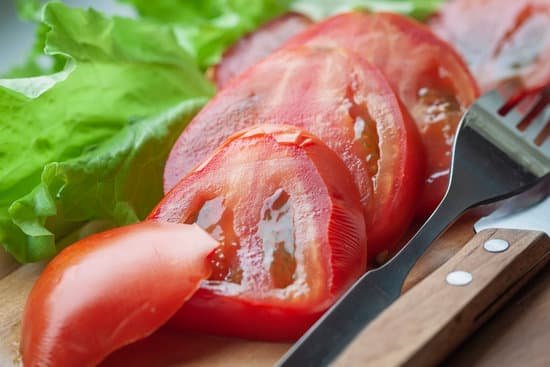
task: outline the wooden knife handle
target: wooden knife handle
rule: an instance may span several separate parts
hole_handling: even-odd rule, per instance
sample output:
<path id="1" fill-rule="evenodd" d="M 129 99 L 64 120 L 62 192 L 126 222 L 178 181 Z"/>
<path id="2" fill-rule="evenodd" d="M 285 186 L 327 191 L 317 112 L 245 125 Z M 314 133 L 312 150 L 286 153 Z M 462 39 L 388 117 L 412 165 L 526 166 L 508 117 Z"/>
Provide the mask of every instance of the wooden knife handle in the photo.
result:
<path id="1" fill-rule="evenodd" d="M 542 232 L 515 230 L 486 230 L 477 234 L 451 259 L 401 297 L 363 330 L 331 365 L 340 366 L 432 366 L 439 362 L 493 314 L 529 279 L 545 266 L 550 259 L 550 239 Z M 487 247 L 493 250 L 502 250 L 506 243 L 510 246 L 502 252 L 489 252 L 484 245 L 490 240 Z M 460 283 L 469 279 L 468 273 L 472 280 L 466 285 L 452 285 L 448 282 Z"/>

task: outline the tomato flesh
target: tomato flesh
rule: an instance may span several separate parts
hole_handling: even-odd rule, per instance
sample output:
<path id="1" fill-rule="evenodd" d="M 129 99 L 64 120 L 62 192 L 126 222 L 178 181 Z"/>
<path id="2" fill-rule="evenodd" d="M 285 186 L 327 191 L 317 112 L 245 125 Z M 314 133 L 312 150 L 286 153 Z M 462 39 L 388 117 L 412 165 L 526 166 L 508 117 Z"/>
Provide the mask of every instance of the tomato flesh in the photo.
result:
<path id="1" fill-rule="evenodd" d="M 300 45 L 333 46 L 344 47 L 357 53 L 380 69 L 405 105 L 415 121 L 423 141 L 427 162 L 424 192 L 419 202 L 418 213 L 419 217 L 425 217 L 433 210 L 443 197 L 447 185 L 452 143 L 460 117 L 468 106 L 477 98 L 478 92 L 475 82 L 458 54 L 447 44 L 439 39 L 424 25 L 398 14 L 353 12 L 335 16 L 313 26 L 288 41 L 283 47 L 290 48 Z"/>
<path id="2" fill-rule="evenodd" d="M 341 49 L 300 47 L 292 50 L 284 50 L 272 55 L 236 79 L 224 89 L 197 115 L 178 139 L 171 152 L 164 171 L 165 192 L 169 190 L 187 173 L 204 159 L 226 138 L 237 131 L 262 122 L 293 125 L 315 134 L 339 155 L 353 175 L 363 205 L 369 241 L 369 256 L 371 260 L 381 253 L 388 254 L 397 240 L 402 235 L 414 216 L 415 200 L 421 188 L 424 158 L 420 141 L 414 124 L 382 74 L 375 68 L 353 53 Z"/>
<path id="3" fill-rule="evenodd" d="M 226 86 L 230 80 L 255 64 L 262 59 L 270 54 L 278 48 L 291 37 L 302 31 L 312 24 L 312 21 L 304 15 L 297 13 L 288 13 L 274 19 L 260 27 L 251 33 L 243 37 L 227 50 L 224 53 L 221 60 L 212 70 L 212 78 L 218 88 L 222 88 Z"/>
<path id="4" fill-rule="evenodd" d="M 303 333 L 366 268 L 366 239 L 363 214 L 358 192 L 351 175 L 337 155 L 316 137 L 293 127 L 282 125 L 260 125 L 232 136 L 214 152 L 212 156 L 194 170 L 169 192 L 149 217 L 154 220 L 187 223 L 197 223 L 222 243 L 212 259 L 214 270 L 208 281 L 203 282 L 199 291 L 174 317 L 173 323 L 189 329 L 211 333 L 257 339 L 278 340 L 293 340 Z"/>
<path id="5" fill-rule="evenodd" d="M 114 350 L 147 336 L 164 324 L 198 288 L 200 281 L 209 277 L 211 273 L 211 266 L 207 258 L 219 244 L 196 225 L 145 222 L 118 228 L 88 237 L 66 248 L 49 263 L 35 284 L 28 298 L 23 317 L 21 348 L 24 365 L 29 367 L 50 366 L 95 366 Z"/>
<path id="6" fill-rule="evenodd" d="M 550 82 L 550 16 L 550 1 L 546 0 L 455 0 L 444 5 L 439 13 L 430 20 L 430 26 L 438 35 L 452 43 L 467 61 L 483 92 L 499 87 L 513 87 L 517 92 L 534 90 Z"/>

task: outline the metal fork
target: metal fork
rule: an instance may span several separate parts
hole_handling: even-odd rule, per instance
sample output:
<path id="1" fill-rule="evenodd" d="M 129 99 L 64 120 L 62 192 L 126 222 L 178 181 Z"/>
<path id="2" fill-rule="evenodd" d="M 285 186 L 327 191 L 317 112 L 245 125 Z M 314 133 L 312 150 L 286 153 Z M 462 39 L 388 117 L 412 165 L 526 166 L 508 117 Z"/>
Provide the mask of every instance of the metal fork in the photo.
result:
<path id="1" fill-rule="evenodd" d="M 399 297 L 403 283 L 410 270 L 434 240 L 463 213 L 472 207 L 497 201 L 517 194 L 550 177 L 550 136 L 538 146 L 534 141 L 550 126 L 550 85 L 537 95 L 537 101 L 529 111 L 521 113 L 517 107 L 509 108 L 504 98 L 495 90 L 479 98 L 463 117 L 454 144 L 449 187 L 443 201 L 422 227 L 394 258 L 380 268 L 368 272 L 353 285 L 348 291 L 289 351 L 277 364 L 283 366 L 318 366 L 327 364 L 377 315 Z M 517 127 L 528 126 L 522 131 Z"/>

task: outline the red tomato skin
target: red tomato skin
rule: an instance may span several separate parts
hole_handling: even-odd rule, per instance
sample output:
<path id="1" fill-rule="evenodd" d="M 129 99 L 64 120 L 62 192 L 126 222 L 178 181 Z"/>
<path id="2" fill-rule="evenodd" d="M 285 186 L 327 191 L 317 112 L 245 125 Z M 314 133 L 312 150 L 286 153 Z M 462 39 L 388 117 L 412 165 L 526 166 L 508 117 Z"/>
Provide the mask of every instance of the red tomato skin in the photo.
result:
<path id="1" fill-rule="evenodd" d="M 185 304 L 170 321 L 170 325 L 179 329 L 230 337 L 277 342 L 292 342 L 298 339 L 324 313 L 325 309 L 309 311 L 305 309 L 299 309 L 276 307 L 258 302 L 251 302 L 245 299 L 240 299 L 232 297 L 223 297 L 207 289 L 199 289 L 190 302 Z"/>
<path id="2" fill-rule="evenodd" d="M 290 126 L 278 125 L 261 125 L 233 135 L 206 160 L 169 192 L 150 215 L 150 219 L 166 221 L 185 221 L 199 192 L 223 186 L 216 195 L 228 190 L 227 196 L 237 189 L 249 196 L 262 197 L 261 193 L 270 193 L 275 188 L 282 187 L 297 204 L 293 206 L 297 246 L 302 250 L 306 275 L 307 292 L 289 299 L 275 295 L 273 288 L 263 289 L 261 294 L 249 289 L 243 289 L 237 294 L 228 294 L 223 286 L 213 289 L 203 283 L 197 295 L 189 300 L 190 305 L 182 307 L 170 322 L 188 330 L 254 339 L 287 341 L 296 339 L 328 308 L 343 291 L 365 271 L 367 248 L 363 213 L 357 189 L 349 172 L 337 155 L 313 135 Z M 234 218 L 240 218 L 240 228 L 250 228 L 253 234 L 259 216 L 258 203 L 249 200 L 242 203 L 240 209 L 235 209 Z M 312 231 L 317 233 L 313 239 L 301 234 Z M 237 181 L 231 173 L 237 170 L 241 173 Z M 277 170 L 262 168 L 273 167 L 270 162 L 277 162 Z M 248 231 L 241 235 L 241 242 L 245 242 Z M 309 242 L 299 242 L 301 238 L 309 238 Z M 232 189 L 224 189 L 225 184 Z"/>
<path id="3" fill-rule="evenodd" d="M 402 240 L 418 210 L 417 198 L 424 193 L 424 180 L 426 169 L 426 154 L 419 134 L 414 122 L 398 97 L 394 98 L 401 109 L 402 120 L 395 122 L 403 132 L 398 143 L 401 147 L 402 155 L 400 159 L 395 159 L 393 163 L 395 177 L 385 205 L 374 208 L 373 218 L 369 225 L 374 226 L 378 229 L 367 231 L 369 242 L 369 262 L 378 265 L 386 261 L 399 250 Z M 376 180 L 381 181 L 382 177 Z"/>
<path id="4" fill-rule="evenodd" d="M 483 92 L 500 87 L 513 87 L 518 93 L 536 90 L 550 82 L 550 66 L 548 62 L 550 58 L 550 1 L 546 0 L 457 0 L 443 4 L 441 11 L 430 19 L 429 24 L 434 32 L 455 46 L 467 61 Z M 525 61 L 526 54 L 535 56 Z"/>
<path id="5" fill-rule="evenodd" d="M 227 50 L 224 53 L 220 61 L 212 70 L 212 79 L 219 89 L 225 87 L 229 81 L 270 54 L 278 48 L 291 37 L 304 30 L 313 23 L 310 19 L 303 15 L 298 13 L 287 13 L 268 22 L 249 34 L 243 37 Z"/>
<path id="6" fill-rule="evenodd" d="M 150 222 L 142 223 L 118 228 L 90 236 L 66 248 L 49 263 L 35 284 L 28 298 L 23 315 L 21 349 L 24 365 L 28 367 L 54 366 L 59 367 L 76 367 L 95 366 L 114 350 L 148 335 L 165 323 L 197 289 L 201 280 L 208 278 L 211 272 L 210 262 L 206 259 L 218 243 L 197 226 Z"/>
<path id="7" fill-rule="evenodd" d="M 333 46 L 344 47 L 357 53 L 381 70 L 416 122 L 423 142 L 426 155 L 426 175 L 423 193 L 418 201 L 417 216 L 424 219 L 432 212 L 443 197 L 447 187 L 452 141 L 447 134 L 449 130 L 453 136 L 459 121 L 458 117 L 451 123 L 441 125 L 425 123 L 423 117 L 414 112 L 420 87 L 431 87 L 430 80 L 437 80 L 437 84 L 455 95 L 463 111 L 479 96 L 478 88 L 465 63 L 452 47 L 434 35 L 428 27 L 404 16 L 390 13 L 377 13 L 353 12 L 334 16 L 309 28 L 288 41 L 282 48 L 291 48 L 301 45 Z"/>
<path id="8" fill-rule="evenodd" d="M 273 55 L 235 79 L 210 102 L 192 121 L 178 139 L 165 166 L 164 177 L 165 191 L 169 190 L 193 167 L 206 157 L 226 138 L 237 131 L 261 122 L 278 123 L 293 125 L 310 132 L 318 137 L 339 155 L 353 175 L 363 204 L 369 243 L 369 261 L 373 262 L 376 256 L 393 252 L 398 239 L 402 236 L 414 216 L 416 201 L 421 189 L 424 170 L 424 155 L 416 127 L 383 75 L 374 67 L 352 52 L 339 49 L 299 47 L 291 50 L 285 50 Z M 368 135 L 375 135 L 375 149 L 356 137 L 357 114 L 374 127 L 374 134 L 366 127 Z M 372 177 L 367 159 L 371 154 L 380 156 L 376 174 Z"/>

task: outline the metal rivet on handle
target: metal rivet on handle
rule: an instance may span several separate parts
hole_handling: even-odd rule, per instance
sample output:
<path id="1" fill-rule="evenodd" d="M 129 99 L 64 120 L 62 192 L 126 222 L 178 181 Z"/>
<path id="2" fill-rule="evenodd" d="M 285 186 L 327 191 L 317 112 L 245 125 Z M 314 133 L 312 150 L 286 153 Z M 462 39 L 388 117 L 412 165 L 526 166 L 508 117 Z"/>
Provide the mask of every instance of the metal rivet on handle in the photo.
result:
<path id="1" fill-rule="evenodd" d="M 463 286 L 467 285 L 471 282 L 473 278 L 471 273 L 464 271 L 459 271 L 461 270 L 457 271 L 454 271 L 447 274 L 446 281 L 449 285 L 458 286 Z"/>
<path id="2" fill-rule="evenodd" d="M 486 251 L 494 253 L 497 253 L 506 251 L 509 247 L 510 246 L 508 242 L 504 240 L 500 239 L 491 239 L 487 241 L 486 241 L 483 246 Z"/>

